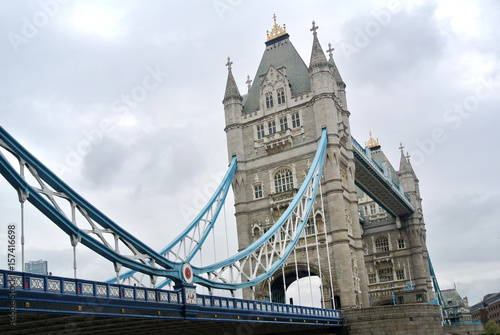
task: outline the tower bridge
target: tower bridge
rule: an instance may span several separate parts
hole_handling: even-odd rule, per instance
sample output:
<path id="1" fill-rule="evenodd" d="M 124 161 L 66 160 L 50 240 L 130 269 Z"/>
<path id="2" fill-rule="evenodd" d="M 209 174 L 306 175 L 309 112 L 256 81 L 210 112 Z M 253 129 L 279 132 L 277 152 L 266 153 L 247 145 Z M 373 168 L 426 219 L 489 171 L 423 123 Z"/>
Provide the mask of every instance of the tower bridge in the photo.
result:
<path id="1" fill-rule="evenodd" d="M 106 282 L 94 282 L 77 277 L 75 260 L 75 278 L 39 276 L 7 269 L 0 271 L 0 310 L 4 321 L 14 312 L 19 323 L 18 333 L 29 333 L 33 326 L 56 332 L 69 323 L 94 334 L 99 328 L 108 335 L 111 328 L 121 334 L 135 332 L 145 326 L 152 331 L 172 327 L 189 331 L 212 328 L 216 333 L 247 325 L 256 333 L 339 333 L 348 321 L 343 319 L 340 310 L 349 312 L 380 305 L 405 305 L 406 310 L 430 324 L 440 324 L 433 307 L 426 308 L 430 314 L 418 314 L 416 303 L 432 302 L 433 296 L 418 180 L 402 146 L 399 170 L 395 170 L 373 137 L 364 148 L 352 137 L 344 82 L 333 58 L 333 48 L 329 47 L 327 60 L 320 43 L 316 23 L 312 25 L 313 40 L 310 61 L 308 67 L 295 49 L 284 26 L 277 25 L 275 16 L 262 58 L 253 80 L 247 80 L 248 92 L 241 95 L 233 73 L 233 62 L 227 58 L 228 73 L 223 101 L 226 128 L 229 168 L 212 198 L 181 234 L 159 251 L 154 250 L 121 227 L 60 179 L 4 129 L 0 127 L 0 173 L 16 191 L 23 211 L 25 203 L 30 203 L 69 236 L 73 249 L 81 244 L 109 261 L 117 275 Z M 239 251 L 223 260 L 202 263 L 203 244 L 213 236 L 219 214 L 231 186 L 234 194 Z M 287 288 L 298 279 L 313 276 L 320 278 L 321 307 L 315 308 L 288 304 Z M 232 297 L 213 295 L 214 289 L 227 290 Z M 308 289 L 300 289 L 298 295 L 312 292 L 311 281 Z M 406 325 L 416 334 L 425 334 L 412 325 Z M 16 333 L 15 328 L 4 326 L 1 331 Z M 205 287 L 210 294 L 202 294 L 199 287 Z M 236 291 L 241 291 L 242 298 L 236 298 Z M 142 281 L 137 274 L 146 275 Z"/>

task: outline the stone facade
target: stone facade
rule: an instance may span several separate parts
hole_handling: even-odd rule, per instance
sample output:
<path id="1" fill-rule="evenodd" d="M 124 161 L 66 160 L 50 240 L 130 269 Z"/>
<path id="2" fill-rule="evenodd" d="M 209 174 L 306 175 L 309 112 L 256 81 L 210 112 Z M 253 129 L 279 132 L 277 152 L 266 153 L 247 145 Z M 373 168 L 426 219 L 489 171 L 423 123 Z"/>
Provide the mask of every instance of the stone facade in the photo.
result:
<path id="1" fill-rule="evenodd" d="M 346 331 L 348 335 L 426 335 L 443 335 L 443 328 L 441 324 L 440 306 L 436 305 L 417 305 L 388 306 L 382 306 L 342 311 L 342 315 L 344 319 Z"/>
<path id="2" fill-rule="evenodd" d="M 441 314 L 439 305 L 427 304 L 414 304 L 412 305 L 382 306 L 359 309 L 348 310 L 341 312 L 345 322 L 344 334 L 347 335 L 440 335 L 478 335 L 485 330 L 482 324 L 466 324 L 447 326 L 443 327 L 441 323 Z"/>
<path id="3" fill-rule="evenodd" d="M 328 260 L 331 266 L 336 307 L 345 309 L 370 306 L 368 290 L 374 303 L 385 304 L 394 291 L 401 295 L 409 295 L 402 290 L 411 281 L 411 297 L 403 298 L 402 303 L 429 301 L 431 289 L 425 242 L 425 233 L 418 182 L 408 159 L 404 157 L 399 172 L 394 172 L 416 211 L 404 217 L 392 218 L 382 225 L 375 221 L 383 218 L 360 217 L 358 203 L 360 192 L 355 183 L 355 167 L 349 117 L 344 83 L 334 61 L 331 47 L 327 59 L 321 46 L 313 22 L 313 42 L 309 67 L 299 56 L 284 29 L 266 42 L 266 48 L 253 81 L 247 79 L 248 93 L 241 95 L 232 73 L 232 63 L 228 60 L 228 75 L 223 103 L 224 107 L 229 160 L 236 155 L 238 164 L 233 182 L 239 250 L 246 248 L 268 230 L 287 208 L 307 174 L 317 148 L 322 129 L 327 128 L 328 140 L 321 184 L 322 193 L 316 197 L 316 205 L 309 220 L 317 223 L 317 227 L 306 227 L 307 240 L 303 239 L 296 249 L 297 267 L 294 259 L 289 259 L 286 265 L 273 276 L 272 282 L 259 285 L 252 291 L 244 290 L 244 298 L 268 299 L 270 286 L 274 301 L 283 301 L 284 285 L 288 286 L 299 276 L 317 275 L 322 277 L 326 306 L 331 306 Z M 393 280 L 380 281 L 376 275 L 376 283 L 369 284 L 367 272 L 389 275 L 388 270 L 378 271 L 384 265 L 393 272 Z M 374 243 L 381 236 L 386 236 L 390 243 L 387 251 L 379 252 Z M 317 256 L 308 258 L 305 249 L 318 244 Z M 398 248 L 398 238 L 404 238 L 405 248 Z"/>
<path id="4" fill-rule="evenodd" d="M 387 173 L 395 184 L 402 185 L 405 192 L 410 198 L 415 209 L 415 213 L 406 217 L 393 217 L 363 191 L 358 189 L 358 207 L 361 217 L 364 254 L 368 277 L 368 286 L 371 305 L 405 304 L 412 303 L 429 302 L 433 300 L 432 285 L 428 263 L 428 258 L 425 240 L 426 236 L 418 180 L 412 168 L 408 157 L 404 156 L 403 147 L 401 147 L 401 159 L 399 171 L 395 170 L 384 154 L 379 143 L 370 137 L 367 146 L 371 152 L 371 157 L 377 165 L 384 166 Z"/>

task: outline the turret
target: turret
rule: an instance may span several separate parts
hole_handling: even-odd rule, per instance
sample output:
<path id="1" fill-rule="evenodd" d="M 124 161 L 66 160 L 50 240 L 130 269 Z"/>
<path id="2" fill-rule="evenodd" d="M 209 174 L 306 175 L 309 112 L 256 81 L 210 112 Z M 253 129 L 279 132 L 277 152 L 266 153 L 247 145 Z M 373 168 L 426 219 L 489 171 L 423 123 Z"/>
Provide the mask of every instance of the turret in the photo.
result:
<path id="1" fill-rule="evenodd" d="M 322 128 L 326 127 L 329 135 L 332 134 L 338 135 L 339 121 L 341 117 L 336 111 L 339 111 L 335 102 L 335 83 L 327 60 L 318 39 L 316 30 L 319 28 L 313 20 L 311 30 L 313 33 L 313 42 L 309 70 L 310 83 L 314 106 L 315 120 L 317 134 L 320 134 Z"/>
<path id="2" fill-rule="evenodd" d="M 225 114 L 225 118 L 226 126 L 225 130 L 227 135 L 229 160 L 230 161 L 232 156 L 236 155 L 239 160 L 244 159 L 243 150 L 243 135 L 241 125 L 241 120 L 243 107 L 242 103 L 243 99 L 240 93 L 233 76 L 231 65 L 233 64 L 228 56 L 228 59 L 226 65 L 228 68 L 228 74 L 223 102 Z"/>
<path id="3" fill-rule="evenodd" d="M 402 185 L 405 193 L 410 197 L 411 202 L 415 208 L 417 216 L 420 218 L 422 214 L 422 210 L 420 194 L 419 185 L 419 181 L 414 171 L 410 162 L 410 156 L 408 153 L 405 157 L 403 149 L 404 148 L 401 143 L 400 149 L 401 151 L 400 165 L 398 173 L 399 178 Z"/>
<path id="4" fill-rule="evenodd" d="M 226 127 L 238 121 L 242 111 L 242 97 L 237 86 L 233 76 L 232 71 L 231 65 L 233 64 L 228 56 L 228 59 L 226 65 L 228 68 L 228 74 L 225 91 L 224 97 L 223 101 L 226 119 Z"/>
<path id="5" fill-rule="evenodd" d="M 329 64 L 326 58 L 322 48 L 319 42 L 316 31 L 319 27 L 314 24 L 316 22 L 312 21 L 313 27 L 309 30 L 313 31 L 313 43 L 310 62 L 309 69 L 310 78 L 311 84 L 311 89 L 313 94 L 318 94 L 326 92 L 330 93 L 334 91 L 334 82 L 329 68 Z"/>
<path id="6" fill-rule="evenodd" d="M 331 45 L 331 43 L 328 44 L 329 48 L 327 51 L 329 54 L 329 59 L 328 61 L 331 73 L 333 74 L 333 77 L 335 81 L 336 87 L 336 93 L 338 97 L 339 98 L 343 108 L 343 110 L 347 111 L 348 110 L 345 90 L 346 86 L 334 61 L 333 57 L 333 53 L 334 49 Z"/>

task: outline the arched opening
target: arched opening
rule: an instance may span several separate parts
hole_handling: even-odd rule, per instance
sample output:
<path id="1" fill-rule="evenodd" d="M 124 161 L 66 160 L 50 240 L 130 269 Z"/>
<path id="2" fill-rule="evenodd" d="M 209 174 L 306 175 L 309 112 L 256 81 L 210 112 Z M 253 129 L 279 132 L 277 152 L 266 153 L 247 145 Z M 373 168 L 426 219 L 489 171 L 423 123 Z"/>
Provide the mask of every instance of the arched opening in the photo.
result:
<path id="1" fill-rule="evenodd" d="M 288 265 L 284 271 L 277 271 L 271 283 L 272 302 L 284 303 L 307 306 L 321 307 L 322 292 L 321 291 L 321 280 L 315 269 L 311 268 L 310 273 L 305 264 L 298 264 L 297 266 L 298 272 L 296 271 L 295 264 Z M 309 272 L 311 275 L 310 280 L 309 277 Z M 299 290 L 300 292 L 300 300 L 299 297 Z"/>
<path id="2" fill-rule="evenodd" d="M 274 177 L 274 181 L 275 193 L 279 193 L 288 191 L 294 188 L 293 179 L 293 175 L 292 171 L 288 168 L 282 168 L 275 172 Z"/>
<path id="3" fill-rule="evenodd" d="M 287 289 L 287 293 L 288 303 L 290 303 L 290 299 L 292 299 L 293 303 L 298 305 L 314 307 L 323 307 L 321 302 L 322 298 L 321 285 L 321 279 L 317 276 L 312 276 L 310 277 L 304 277 L 294 281 Z M 300 298 L 299 295 L 299 289 L 300 291 Z"/>

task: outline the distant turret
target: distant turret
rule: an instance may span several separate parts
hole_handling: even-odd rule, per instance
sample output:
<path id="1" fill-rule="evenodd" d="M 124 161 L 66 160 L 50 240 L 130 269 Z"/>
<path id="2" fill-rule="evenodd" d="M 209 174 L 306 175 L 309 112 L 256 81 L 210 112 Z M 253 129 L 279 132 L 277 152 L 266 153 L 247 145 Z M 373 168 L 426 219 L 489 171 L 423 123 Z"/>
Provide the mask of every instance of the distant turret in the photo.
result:
<path id="1" fill-rule="evenodd" d="M 228 56 L 226 65 L 228 68 L 228 74 L 223 102 L 225 114 L 226 130 L 228 141 L 234 142 L 234 151 L 228 153 L 230 158 L 235 155 L 241 160 L 243 157 L 243 137 L 241 127 L 237 127 L 241 121 L 241 118 L 243 107 L 242 103 L 243 99 L 240 93 L 233 76 L 231 65 L 233 64 Z"/>

